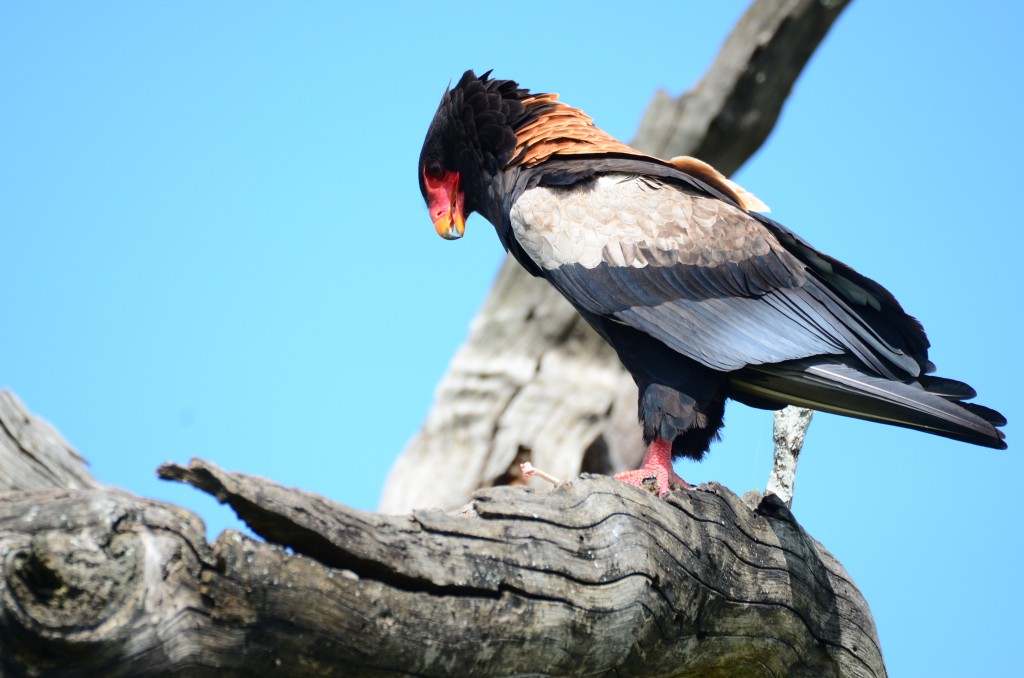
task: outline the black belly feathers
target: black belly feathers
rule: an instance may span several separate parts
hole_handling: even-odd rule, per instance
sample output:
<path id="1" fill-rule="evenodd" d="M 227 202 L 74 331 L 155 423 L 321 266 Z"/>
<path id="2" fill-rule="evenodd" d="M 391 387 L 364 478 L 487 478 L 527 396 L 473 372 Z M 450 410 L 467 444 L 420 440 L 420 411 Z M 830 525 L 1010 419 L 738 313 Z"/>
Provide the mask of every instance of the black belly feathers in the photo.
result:
<path id="1" fill-rule="evenodd" d="M 757 200 L 699 161 L 683 158 L 664 161 L 633 151 L 594 126 L 588 116 L 557 101 L 554 95 L 532 95 L 513 82 L 477 77 L 470 71 L 444 97 L 426 138 L 419 166 L 434 159 L 463 178 L 467 209 L 478 211 L 491 221 L 505 245 L 528 270 L 552 283 L 614 348 L 640 388 L 639 411 L 647 443 L 660 439 L 672 442 L 673 454 L 700 458 L 721 427 L 725 399 L 732 398 L 757 407 L 777 408 L 792 404 L 915 429 L 991 448 L 1005 448 L 1000 413 L 962 401 L 975 395 L 966 383 L 929 376 L 928 341 L 921 327 L 882 286 L 816 250 L 785 227 L 748 209 Z"/>

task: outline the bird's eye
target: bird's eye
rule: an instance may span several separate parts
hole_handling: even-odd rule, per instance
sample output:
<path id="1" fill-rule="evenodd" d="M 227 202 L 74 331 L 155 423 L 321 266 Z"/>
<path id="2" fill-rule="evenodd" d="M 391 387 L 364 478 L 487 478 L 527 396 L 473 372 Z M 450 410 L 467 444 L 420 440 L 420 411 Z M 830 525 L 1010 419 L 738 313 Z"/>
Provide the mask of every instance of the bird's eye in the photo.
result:
<path id="1" fill-rule="evenodd" d="M 426 167 L 426 172 L 429 177 L 436 179 L 440 179 L 444 175 L 444 170 L 440 162 L 435 160 L 428 163 Z"/>

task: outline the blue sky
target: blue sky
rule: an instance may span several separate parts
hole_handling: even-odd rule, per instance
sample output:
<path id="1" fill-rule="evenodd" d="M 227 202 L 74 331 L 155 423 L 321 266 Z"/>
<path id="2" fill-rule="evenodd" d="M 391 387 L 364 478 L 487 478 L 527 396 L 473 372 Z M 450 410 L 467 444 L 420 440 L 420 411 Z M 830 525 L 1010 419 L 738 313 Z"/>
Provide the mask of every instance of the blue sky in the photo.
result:
<path id="1" fill-rule="evenodd" d="M 0 383 L 57 426 L 90 461 L 99 480 L 190 507 L 206 519 L 214 536 L 234 516 L 197 492 L 155 480 L 157 464 L 196 456 L 372 510 L 390 464 L 426 416 L 436 383 L 462 339 L 504 256 L 489 224 L 474 216 L 457 244 L 437 238 L 418 193 L 415 170 L 422 137 L 445 85 L 467 68 L 488 69 L 538 91 L 555 91 L 623 140 L 630 140 L 655 89 L 684 92 L 700 77 L 747 2 L 616 3 L 475 3 L 1 3 L 0 8 L 0 272 L 6 325 L 0 333 Z M 799 472 L 794 510 L 806 529 L 842 560 L 872 607 L 890 672 L 902 676 L 1017 675 L 1023 592 L 1017 494 L 1024 469 L 1013 424 L 1020 420 L 1020 214 L 1024 61 L 1020 53 L 1021 2 L 891 2 L 859 0 L 845 12 L 795 88 L 774 135 L 736 178 L 773 208 L 772 215 L 819 247 L 887 285 L 928 330 L 939 374 L 966 380 L 1008 417 L 1009 452 L 1000 453 L 908 431 L 821 415 L 813 423 Z M 679 472 L 692 483 L 719 479 L 738 493 L 764 485 L 770 465 L 770 415 L 731 405 L 724 439 L 702 465 L 680 464 Z"/>

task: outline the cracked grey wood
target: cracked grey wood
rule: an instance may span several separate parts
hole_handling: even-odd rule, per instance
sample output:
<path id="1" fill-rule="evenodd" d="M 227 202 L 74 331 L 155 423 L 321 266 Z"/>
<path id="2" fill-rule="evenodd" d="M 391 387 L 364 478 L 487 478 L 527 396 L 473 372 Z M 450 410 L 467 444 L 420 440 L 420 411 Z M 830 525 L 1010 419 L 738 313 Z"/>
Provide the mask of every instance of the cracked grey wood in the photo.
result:
<path id="1" fill-rule="evenodd" d="M 64 676 L 139 675 L 152 666 L 168 673 L 182 662 L 191 664 L 202 647 L 216 647 L 220 635 L 216 627 L 208 627 L 209 639 L 196 638 L 204 604 L 200 586 L 200 573 L 214 565 L 201 519 L 181 508 L 143 499 L 114 489 L 47 490 L 0 493 L 0 676 L 60 675 Z"/>
<path id="2" fill-rule="evenodd" d="M 29 675 L 28 667 L 70 675 L 249 675 L 273 670 L 276 675 L 617 675 L 884 676 L 875 630 L 864 602 L 842 567 L 797 525 L 788 511 L 773 497 L 751 512 L 728 490 L 716 485 L 673 493 L 667 501 L 598 475 L 546 490 L 505 487 L 482 491 L 462 512 L 422 511 L 401 517 L 355 511 L 317 496 L 194 460 L 189 466 L 165 465 L 160 474 L 192 483 L 233 506 L 269 544 L 229 530 L 207 547 L 201 521 L 181 509 L 108 489 L 0 494 L 0 551 L 4 556 L 0 606 L 0 667 L 6 676 Z"/>
<path id="3" fill-rule="evenodd" d="M 54 428 L 29 412 L 19 398 L 9 391 L 0 390 L 0 457 L 5 461 L 0 466 L 0 491 L 29 490 L 58 487 L 75 488 L 94 488 L 100 486 L 86 469 L 86 462 Z"/>
<path id="4" fill-rule="evenodd" d="M 638 466 L 643 455 L 640 429 L 636 419 L 636 387 L 611 350 L 558 293 L 507 258 L 490 293 L 438 387 L 434 403 L 423 426 L 396 461 L 383 488 L 380 510 L 398 513 L 425 506 L 453 508 L 465 502 L 476 488 L 523 482 L 539 487 L 540 480 L 523 481 L 517 467 L 526 460 L 556 477 L 571 477 L 582 471 L 610 474 Z M 754 2 L 731 33 L 703 79 L 691 91 L 676 99 L 660 91 L 649 105 L 632 146 L 665 158 L 677 155 L 695 155 L 730 175 L 757 149 L 771 131 L 797 76 L 849 0 L 761 0 Z"/>

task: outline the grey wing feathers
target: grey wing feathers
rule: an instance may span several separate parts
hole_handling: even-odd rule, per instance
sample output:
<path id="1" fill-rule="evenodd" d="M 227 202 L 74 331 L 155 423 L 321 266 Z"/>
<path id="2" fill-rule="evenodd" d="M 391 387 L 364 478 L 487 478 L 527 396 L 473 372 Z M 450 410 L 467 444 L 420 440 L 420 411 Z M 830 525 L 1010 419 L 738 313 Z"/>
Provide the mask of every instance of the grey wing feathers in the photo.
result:
<path id="1" fill-rule="evenodd" d="M 787 250 L 763 221 L 718 198 L 652 178 L 633 175 L 608 175 L 572 188 L 540 187 L 524 192 L 511 211 L 514 236 L 548 279 L 582 310 L 630 325 L 656 338 L 677 351 L 715 370 L 732 371 L 747 366 L 825 355 L 851 354 L 873 371 L 889 378 L 913 378 L 920 374 L 920 361 L 889 342 L 855 309 L 857 284 L 844 294 L 832 288 L 812 266 Z"/>

